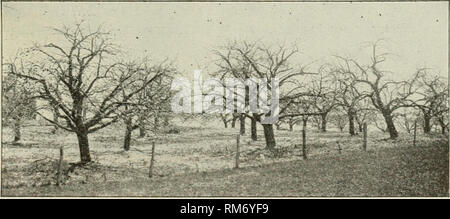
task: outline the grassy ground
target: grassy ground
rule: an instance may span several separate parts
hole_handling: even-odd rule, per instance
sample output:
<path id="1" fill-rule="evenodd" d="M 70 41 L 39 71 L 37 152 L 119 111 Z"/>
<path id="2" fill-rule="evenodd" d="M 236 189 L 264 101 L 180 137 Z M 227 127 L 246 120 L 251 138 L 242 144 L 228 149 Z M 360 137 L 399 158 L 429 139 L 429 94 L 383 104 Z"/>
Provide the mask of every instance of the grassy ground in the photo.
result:
<path id="1" fill-rule="evenodd" d="M 369 149 L 367 153 L 360 150 L 361 140 L 359 136 L 350 137 L 345 133 L 336 132 L 320 133 L 313 130 L 308 130 L 308 140 L 310 159 L 301 160 L 301 150 L 297 147 L 301 142 L 301 134 L 297 129 L 292 132 L 282 130 L 276 132 L 278 153 L 274 154 L 264 150 L 264 143 L 261 132 L 259 141 L 253 142 L 245 135 L 241 140 L 242 149 L 241 169 L 233 169 L 236 129 L 225 129 L 213 123 L 197 124 L 190 122 L 180 124 L 181 134 L 161 135 L 134 140 L 131 151 L 123 152 L 121 148 L 121 128 L 112 127 L 90 136 L 90 142 L 95 165 L 77 170 L 64 178 L 64 185 L 58 188 L 54 186 L 54 165 L 58 156 L 58 147 L 62 145 L 65 149 L 66 168 L 70 168 L 68 163 L 79 161 L 75 137 L 68 135 L 60 134 L 56 136 L 50 134 L 50 130 L 42 127 L 27 127 L 24 132 L 24 139 L 20 146 L 9 144 L 10 130 L 4 128 L 2 148 L 2 195 L 7 196 L 448 196 L 449 171 L 448 164 L 448 140 L 438 136 L 420 136 L 416 147 L 412 147 L 411 135 L 404 134 L 397 140 L 383 140 L 388 136 L 376 132 L 370 133 Z M 147 177 L 151 141 L 156 141 L 156 156 L 155 175 L 151 180 Z M 342 150 L 342 154 L 338 153 L 337 146 L 338 140 Z"/>

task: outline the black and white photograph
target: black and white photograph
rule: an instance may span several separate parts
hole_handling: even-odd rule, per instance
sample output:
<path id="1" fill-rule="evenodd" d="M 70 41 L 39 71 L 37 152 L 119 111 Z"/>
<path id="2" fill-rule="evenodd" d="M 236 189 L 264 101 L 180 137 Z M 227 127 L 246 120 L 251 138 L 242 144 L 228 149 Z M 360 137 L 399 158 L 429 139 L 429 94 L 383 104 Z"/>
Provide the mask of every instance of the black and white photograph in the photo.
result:
<path id="1" fill-rule="evenodd" d="M 449 2 L 266 2 L 200 2 L 78 1 L 64 2 L 42 1 L 1 1 L 1 198 L 54 198 L 196 198 L 211 199 L 225 197 L 229 200 L 245 198 L 449 198 Z M 272 207 L 261 200 L 256 204 L 215 206 L 180 206 L 178 213 L 211 214 L 222 212 L 250 211 L 255 214 L 265 213 Z"/>

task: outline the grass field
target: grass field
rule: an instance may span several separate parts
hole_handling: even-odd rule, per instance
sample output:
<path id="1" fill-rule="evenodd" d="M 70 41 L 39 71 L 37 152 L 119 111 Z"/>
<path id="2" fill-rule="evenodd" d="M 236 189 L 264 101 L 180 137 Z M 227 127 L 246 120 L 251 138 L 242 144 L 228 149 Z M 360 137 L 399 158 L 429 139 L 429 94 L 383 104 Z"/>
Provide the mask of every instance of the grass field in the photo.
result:
<path id="1" fill-rule="evenodd" d="M 12 131 L 4 127 L 2 143 L 2 196 L 191 196 L 389 196 L 448 196 L 449 172 L 448 139 L 439 135 L 419 135 L 416 148 L 412 144 L 412 136 L 404 133 L 396 140 L 385 140 L 388 136 L 375 130 L 369 133 L 368 152 L 363 152 L 360 148 L 362 141 L 360 136 L 351 137 L 346 133 L 331 130 L 324 134 L 312 129 L 308 130 L 307 139 L 309 151 L 309 160 L 301 159 L 301 134 L 299 130 L 276 130 L 277 148 L 275 153 L 264 150 L 264 140 L 261 131 L 257 142 L 251 141 L 248 135 L 241 137 L 241 169 L 233 169 L 235 153 L 237 129 L 224 129 L 219 123 L 191 121 L 187 122 L 175 121 L 181 134 L 166 134 L 150 135 L 143 139 L 134 138 L 130 151 L 124 152 L 122 148 L 122 127 L 113 126 L 90 135 L 91 154 L 94 160 L 93 164 L 69 172 L 70 164 L 79 161 L 77 144 L 75 136 L 62 133 L 55 135 L 50 134 L 51 127 L 33 126 L 26 127 L 23 132 L 23 139 L 20 145 L 10 144 Z M 61 187 L 55 187 L 56 165 L 60 146 L 64 147 L 66 174 Z M 154 140 L 156 144 L 154 178 L 148 178 L 151 144 Z M 337 141 L 342 148 L 342 154 L 338 151 Z"/>

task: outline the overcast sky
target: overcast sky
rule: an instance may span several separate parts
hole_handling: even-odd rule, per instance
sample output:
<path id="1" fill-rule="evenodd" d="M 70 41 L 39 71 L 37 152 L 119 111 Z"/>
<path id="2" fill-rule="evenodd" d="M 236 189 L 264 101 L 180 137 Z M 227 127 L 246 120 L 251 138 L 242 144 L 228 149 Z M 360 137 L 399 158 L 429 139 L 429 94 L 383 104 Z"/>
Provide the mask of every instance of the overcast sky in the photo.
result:
<path id="1" fill-rule="evenodd" d="M 149 55 L 157 58 L 168 57 L 175 60 L 180 71 L 192 75 L 194 70 L 211 62 L 211 51 L 231 40 L 258 40 L 270 44 L 284 43 L 289 44 L 296 43 L 302 54 L 294 60 L 299 63 L 308 63 L 315 60 L 325 61 L 335 54 L 355 57 L 363 62 L 369 58 L 364 49 L 365 42 L 373 42 L 379 39 L 387 39 L 383 49 L 395 54 L 385 66 L 396 73 L 395 77 L 404 77 L 412 75 L 415 69 L 424 66 L 432 68 L 444 76 L 448 76 L 448 2 L 418 3 L 242 3 L 10 3 L 3 3 L 3 53 L 5 58 L 13 56 L 18 49 L 30 46 L 34 43 L 47 43 L 52 41 L 53 34 L 47 27 L 60 27 L 64 25 L 72 25 L 82 20 L 92 27 L 102 25 L 115 33 L 115 41 L 132 56 Z"/>

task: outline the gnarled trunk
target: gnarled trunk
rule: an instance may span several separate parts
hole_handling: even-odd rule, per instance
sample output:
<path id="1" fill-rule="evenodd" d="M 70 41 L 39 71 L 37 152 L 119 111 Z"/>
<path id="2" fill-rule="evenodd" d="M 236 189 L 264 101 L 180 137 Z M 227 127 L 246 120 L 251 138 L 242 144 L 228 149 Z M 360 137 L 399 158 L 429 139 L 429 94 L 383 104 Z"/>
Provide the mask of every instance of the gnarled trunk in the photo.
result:
<path id="1" fill-rule="evenodd" d="M 262 124 L 264 132 L 265 139 L 266 143 L 266 147 L 267 149 L 271 149 L 275 148 L 276 144 L 274 135 L 273 126 L 272 124 Z"/>
<path id="2" fill-rule="evenodd" d="M 387 127 L 387 131 L 389 132 L 391 140 L 392 139 L 396 139 L 398 137 L 398 133 L 396 129 L 394 124 L 393 119 L 390 112 L 388 111 L 384 111 L 383 114 L 383 116 L 385 120 Z"/>
<path id="3" fill-rule="evenodd" d="M 77 137 L 79 146 L 81 163 L 85 164 L 86 163 L 91 162 L 90 152 L 89 147 L 88 135 L 87 131 L 83 130 L 79 130 L 76 134 L 77 134 Z"/>

